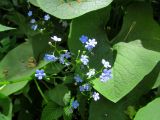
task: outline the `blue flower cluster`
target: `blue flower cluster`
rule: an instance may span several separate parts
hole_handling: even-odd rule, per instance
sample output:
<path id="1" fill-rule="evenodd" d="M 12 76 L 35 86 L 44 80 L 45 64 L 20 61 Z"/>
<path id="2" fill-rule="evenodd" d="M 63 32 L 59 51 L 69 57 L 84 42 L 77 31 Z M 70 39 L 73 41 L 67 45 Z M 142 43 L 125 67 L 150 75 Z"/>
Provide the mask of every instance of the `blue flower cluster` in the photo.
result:
<path id="1" fill-rule="evenodd" d="M 67 50 L 62 50 L 60 53 L 58 52 L 59 57 L 54 55 L 54 53 L 52 54 L 45 54 L 44 59 L 46 61 L 50 62 L 54 62 L 59 61 L 59 63 L 60 63 L 67 66 L 70 65 L 70 61 L 69 63 L 68 59 L 71 58 L 71 53 Z M 55 42 L 57 42 L 61 41 L 61 38 L 59 38 L 56 36 L 50 38 Z M 53 45 L 52 44 L 51 41 L 49 44 Z M 56 47 L 55 45 L 54 47 Z"/>
<path id="2" fill-rule="evenodd" d="M 72 55 L 68 50 L 57 50 L 56 45 L 57 42 L 61 42 L 61 38 L 54 36 L 50 37 L 52 41 L 48 43 L 56 50 L 51 54 L 45 54 L 44 59 L 45 61 L 54 62 L 58 61 L 60 63 L 66 66 L 67 66 L 75 62 L 76 60 L 76 67 L 82 66 L 87 69 L 88 72 L 85 75 L 83 72 L 79 74 L 80 73 L 76 73 L 74 77 L 75 82 L 78 87 L 77 87 L 82 94 L 85 94 L 90 95 L 90 98 L 93 98 L 94 101 L 96 101 L 100 99 L 100 95 L 98 92 L 92 91 L 92 85 L 90 81 L 94 78 L 96 78 L 99 74 L 99 78 L 101 82 L 106 82 L 112 78 L 112 74 L 111 67 L 110 63 L 104 59 L 103 58 L 101 62 L 103 66 L 101 70 L 100 71 L 96 71 L 96 69 L 92 68 L 89 67 L 89 55 L 91 51 L 97 45 L 97 41 L 94 39 L 89 39 L 87 36 L 83 35 L 80 38 L 80 40 L 84 46 L 87 50 L 87 53 L 86 51 L 80 52 L 79 53 L 74 62 L 70 60 L 74 60 L 75 59 L 71 59 Z M 35 76 L 36 77 L 40 80 L 47 75 L 44 72 L 44 70 L 37 70 Z M 79 104 L 77 100 L 74 100 L 71 105 L 73 109 L 77 109 L 79 106 Z M 46 20 L 50 18 L 47 14 L 45 17 L 45 21 Z M 32 23 L 34 23 L 34 20 L 32 20 Z M 85 54 L 86 53 L 88 54 Z M 72 62 L 69 62 L 70 61 Z"/>
<path id="3" fill-rule="evenodd" d="M 31 29 L 35 31 L 38 29 L 38 24 L 36 23 L 37 21 L 33 18 L 31 18 L 30 22 L 31 26 Z M 50 19 L 50 15 L 49 14 L 45 14 L 47 15 L 44 15 L 44 20 L 47 21 Z M 27 17 L 32 17 L 33 16 L 33 11 L 29 10 L 27 14 L 29 16 Z"/>
<path id="4" fill-rule="evenodd" d="M 89 39 L 87 36 L 83 35 L 80 37 L 80 40 L 84 45 L 87 50 L 90 51 L 97 45 L 97 41 L 94 39 Z"/>
<path id="5" fill-rule="evenodd" d="M 103 59 L 102 60 L 102 65 L 103 63 L 105 70 L 104 68 L 100 76 L 100 80 L 101 82 L 105 82 L 112 78 L 112 74 L 111 69 L 107 69 L 110 68 L 111 68 L 111 66 L 108 61 L 107 61 Z"/>
<path id="6" fill-rule="evenodd" d="M 80 92 L 89 91 L 91 90 L 91 88 L 90 84 L 87 83 L 81 86 L 79 86 L 79 88 Z"/>

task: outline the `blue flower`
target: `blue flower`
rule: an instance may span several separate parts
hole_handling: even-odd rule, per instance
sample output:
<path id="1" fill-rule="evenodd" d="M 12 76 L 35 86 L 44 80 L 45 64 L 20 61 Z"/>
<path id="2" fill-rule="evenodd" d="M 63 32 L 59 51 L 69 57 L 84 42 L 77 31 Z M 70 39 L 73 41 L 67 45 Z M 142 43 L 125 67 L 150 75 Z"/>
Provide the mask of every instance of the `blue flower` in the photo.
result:
<path id="1" fill-rule="evenodd" d="M 89 84 L 88 83 L 83 85 L 84 87 L 85 92 L 86 91 L 90 91 L 90 87 L 91 88 Z"/>
<path id="2" fill-rule="evenodd" d="M 91 89 L 90 85 L 88 84 L 89 83 L 85 84 L 81 86 L 79 86 L 80 93 L 81 92 L 86 91 L 90 91 Z"/>
<path id="3" fill-rule="evenodd" d="M 92 96 L 95 102 L 96 101 L 100 99 L 99 94 L 100 93 L 94 92 Z"/>
<path id="4" fill-rule="evenodd" d="M 77 83 L 81 83 L 83 81 L 80 77 L 79 75 L 76 75 L 74 78 Z"/>
<path id="5" fill-rule="evenodd" d="M 31 19 L 30 23 L 32 23 L 32 24 L 36 22 L 36 20 L 35 19 Z"/>
<path id="6" fill-rule="evenodd" d="M 81 92 L 85 91 L 84 86 L 79 86 L 79 88 L 80 92 Z"/>
<path id="7" fill-rule="evenodd" d="M 54 56 L 54 53 L 53 55 L 47 54 L 45 54 L 44 59 L 44 60 L 49 61 L 53 61 L 53 62 L 57 61 L 58 58 Z"/>
<path id="8" fill-rule="evenodd" d="M 87 78 L 91 78 L 94 74 L 95 76 L 95 69 L 90 69 L 88 73 L 86 75 L 89 77 Z"/>
<path id="9" fill-rule="evenodd" d="M 80 37 L 80 41 L 83 43 L 86 43 L 88 41 L 88 37 L 83 35 Z"/>
<path id="10" fill-rule="evenodd" d="M 72 102 L 72 106 L 75 110 L 76 109 L 79 107 L 79 104 L 77 100 L 76 100 Z"/>
<path id="11" fill-rule="evenodd" d="M 44 74 L 44 70 L 36 70 L 35 77 L 36 77 L 40 80 L 44 79 L 42 78 L 46 76 L 45 72 Z"/>
<path id="12" fill-rule="evenodd" d="M 65 64 L 64 54 L 61 54 L 59 58 L 59 62 L 62 64 Z"/>
<path id="13" fill-rule="evenodd" d="M 47 13 L 44 17 L 44 20 L 47 21 L 50 19 L 49 13 L 48 15 Z"/>
<path id="14" fill-rule="evenodd" d="M 85 48 L 89 50 L 90 51 L 96 46 L 97 42 L 95 39 L 89 39 L 86 43 Z"/>
<path id="15" fill-rule="evenodd" d="M 108 70 L 106 69 L 105 68 L 100 76 L 100 80 L 101 82 L 105 82 L 112 78 L 112 74 L 111 69 Z"/>
<path id="16" fill-rule="evenodd" d="M 32 24 L 31 29 L 35 31 L 36 29 L 37 31 L 38 25 L 36 24 L 34 25 L 33 26 Z"/>
<path id="17" fill-rule="evenodd" d="M 88 56 L 86 55 L 81 55 L 81 59 L 80 57 L 81 62 L 85 65 L 87 65 L 89 61 L 88 58 Z"/>
<path id="18" fill-rule="evenodd" d="M 66 50 L 64 56 L 66 59 L 70 58 L 71 57 L 71 53 L 69 52 L 67 51 L 69 50 Z"/>
<path id="19" fill-rule="evenodd" d="M 107 61 L 103 59 L 102 60 L 102 64 L 103 64 L 105 68 L 110 68 L 111 66 L 108 61 Z"/>
<path id="20" fill-rule="evenodd" d="M 27 13 L 29 17 L 32 16 L 32 11 L 28 11 L 28 13 Z"/>

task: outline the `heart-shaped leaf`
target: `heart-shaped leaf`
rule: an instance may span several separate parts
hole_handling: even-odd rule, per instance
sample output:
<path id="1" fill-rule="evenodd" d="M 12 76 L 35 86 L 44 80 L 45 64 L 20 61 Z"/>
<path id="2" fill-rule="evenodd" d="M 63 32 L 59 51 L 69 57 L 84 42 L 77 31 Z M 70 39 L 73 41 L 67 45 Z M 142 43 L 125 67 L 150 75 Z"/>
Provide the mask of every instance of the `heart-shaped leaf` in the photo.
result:
<path id="1" fill-rule="evenodd" d="M 48 13 L 51 14 L 56 17 L 63 19 L 71 19 L 82 15 L 88 12 L 102 8 L 107 6 L 113 1 L 111 0 L 44 0 L 46 1 L 42 0 L 37 0 L 38 3 L 41 9 L 42 9 Z"/>
<path id="2" fill-rule="evenodd" d="M 160 112 L 160 106 L 159 108 L 160 102 L 160 98 L 158 98 L 154 100 L 148 104 L 144 107 L 139 110 L 136 115 L 134 119 L 135 120 L 158 120 L 160 117 L 159 110 Z"/>

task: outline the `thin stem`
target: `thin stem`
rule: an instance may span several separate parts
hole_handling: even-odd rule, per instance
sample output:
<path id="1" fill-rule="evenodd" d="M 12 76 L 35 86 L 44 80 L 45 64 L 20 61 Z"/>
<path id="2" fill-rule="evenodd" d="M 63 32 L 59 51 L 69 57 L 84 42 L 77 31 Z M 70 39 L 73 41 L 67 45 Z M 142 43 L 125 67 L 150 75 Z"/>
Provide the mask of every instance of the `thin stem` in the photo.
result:
<path id="1" fill-rule="evenodd" d="M 50 87 L 43 81 L 41 81 L 44 86 L 48 89 L 50 89 Z"/>
<path id="2" fill-rule="evenodd" d="M 48 103 L 48 101 L 42 91 L 39 85 L 38 84 L 36 79 L 34 79 L 34 81 L 36 85 L 39 92 L 46 103 Z"/>

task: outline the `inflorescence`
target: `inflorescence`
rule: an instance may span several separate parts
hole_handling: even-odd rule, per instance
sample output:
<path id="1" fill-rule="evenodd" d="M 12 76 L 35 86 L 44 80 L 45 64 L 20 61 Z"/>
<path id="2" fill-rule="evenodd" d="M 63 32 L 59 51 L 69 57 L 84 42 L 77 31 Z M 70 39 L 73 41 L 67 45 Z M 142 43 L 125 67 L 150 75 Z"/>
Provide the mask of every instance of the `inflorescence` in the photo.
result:
<path id="1" fill-rule="evenodd" d="M 75 62 L 76 60 L 75 68 L 80 66 L 80 69 L 85 69 L 84 70 L 89 72 L 83 73 L 83 71 L 79 73 L 75 73 L 74 80 L 75 80 L 75 84 L 81 93 L 85 95 L 89 95 L 94 101 L 96 101 L 100 99 L 100 94 L 97 92 L 93 90 L 92 80 L 96 78 L 100 78 L 99 79 L 102 83 L 106 82 L 112 78 L 112 74 L 111 67 L 110 63 L 104 59 L 102 59 L 101 64 L 103 65 L 102 69 L 98 71 L 94 68 L 90 68 L 89 65 L 89 55 L 92 50 L 96 47 L 97 43 L 96 39 L 91 39 L 84 35 L 83 34 L 80 38 L 80 40 L 86 51 L 79 52 L 77 57 L 73 56 L 75 55 L 71 53 L 67 50 L 57 50 L 56 45 L 57 42 L 61 42 L 61 38 L 57 37 L 58 36 L 53 36 L 49 39 L 51 39 L 51 42 L 49 42 L 49 46 L 50 45 L 54 48 L 54 52 L 50 54 L 48 53 L 47 52 L 44 56 L 44 60 L 50 62 L 58 62 L 64 65 L 64 66 L 68 66 Z M 36 77 L 40 80 L 42 80 L 46 75 L 44 72 L 44 70 L 37 70 L 35 74 L 35 78 Z M 71 105 L 73 109 L 77 109 L 79 105 L 78 101 L 76 100 L 74 100 Z M 47 20 L 51 18 L 47 15 L 43 18 L 46 20 Z M 30 16 L 33 14 L 29 13 L 28 12 L 28 16 Z M 34 20 L 31 21 L 34 22 Z"/>
<path id="2" fill-rule="evenodd" d="M 44 16 L 42 18 L 38 17 L 38 18 L 34 16 L 34 12 L 31 10 L 29 10 L 27 14 L 28 18 L 29 16 L 30 23 L 29 21 L 30 25 L 30 28 L 35 31 L 38 30 L 43 31 L 45 29 L 45 25 L 47 25 L 43 23 L 46 23 L 48 24 L 49 20 L 50 22 L 51 16 L 48 14 L 44 14 Z M 62 24 L 62 27 L 66 28 L 68 25 L 67 21 L 61 20 L 58 22 Z M 61 38 L 59 39 L 56 38 L 56 36 L 53 36 L 52 39 L 56 41 L 61 41 Z"/>

